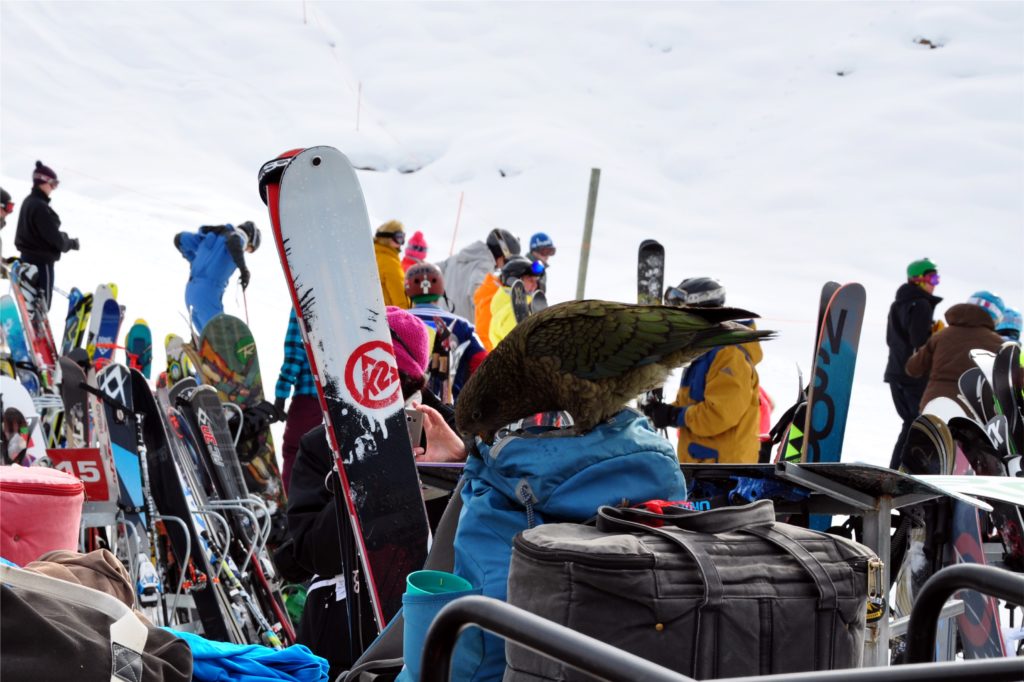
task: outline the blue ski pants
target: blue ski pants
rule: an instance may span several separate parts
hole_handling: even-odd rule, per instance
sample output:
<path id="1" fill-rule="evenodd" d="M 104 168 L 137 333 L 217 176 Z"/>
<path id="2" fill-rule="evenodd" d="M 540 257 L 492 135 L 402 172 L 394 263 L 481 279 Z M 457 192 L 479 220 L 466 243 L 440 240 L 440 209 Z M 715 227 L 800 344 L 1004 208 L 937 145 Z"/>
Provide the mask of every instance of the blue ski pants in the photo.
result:
<path id="1" fill-rule="evenodd" d="M 204 327 L 214 316 L 224 312 L 222 300 L 225 289 L 221 284 L 200 279 L 190 279 L 185 290 L 185 301 L 191 316 L 192 322 L 197 332 L 201 334 Z"/>

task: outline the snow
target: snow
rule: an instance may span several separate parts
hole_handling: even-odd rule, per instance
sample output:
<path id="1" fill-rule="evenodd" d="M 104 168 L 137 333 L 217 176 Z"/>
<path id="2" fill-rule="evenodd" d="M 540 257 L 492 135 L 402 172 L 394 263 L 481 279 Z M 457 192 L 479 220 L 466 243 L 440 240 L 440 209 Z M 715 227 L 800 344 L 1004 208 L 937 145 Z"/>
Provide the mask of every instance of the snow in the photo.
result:
<path id="1" fill-rule="evenodd" d="M 52 200 L 68 232 L 83 243 L 57 265 L 57 287 L 90 290 L 103 281 L 118 282 L 128 320 L 147 318 L 158 341 L 169 332 L 185 335 L 183 292 L 188 267 L 171 246 L 176 231 L 250 219 L 269 229 L 255 183 L 258 166 L 286 149 L 321 144 L 336 146 L 369 171 L 359 173 L 374 225 L 395 217 L 426 234 L 434 260 L 501 225 L 526 239 L 537 230 L 551 234 L 559 249 L 548 275 L 552 303 L 574 296 L 590 168 L 602 169 L 586 296 L 635 301 L 635 249 L 643 238 L 656 238 L 668 247 L 668 280 L 710 274 L 726 284 L 730 304 L 757 311 L 779 338 L 766 344 L 760 377 L 782 412 L 797 393 L 797 364 L 808 374 L 819 287 L 826 279 L 863 282 L 869 294 L 843 460 L 886 464 L 900 425 L 882 377 L 886 358 L 885 317 L 909 261 L 928 255 L 941 267 L 940 312 L 981 287 L 998 292 L 1014 307 L 1024 306 L 1024 6 L 1020 3 L 328 3 L 296 2 L 1 3 L 0 15 L 0 182 L 18 201 L 28 193 L 34 160 L 53 166 L 62 181 Z M 289 302 L 277 255 L 266 246 L 250 258 L 249 314 L 269 391 L 277 374 Z M 240 290 L 232 284 L 225 297 L 226 311 L 246 317 Z M 14 220 L 2 235 L 4 253 L 13 254 Z M 54 327 L 62 327 L 63 300 L 54 303 Z"/>

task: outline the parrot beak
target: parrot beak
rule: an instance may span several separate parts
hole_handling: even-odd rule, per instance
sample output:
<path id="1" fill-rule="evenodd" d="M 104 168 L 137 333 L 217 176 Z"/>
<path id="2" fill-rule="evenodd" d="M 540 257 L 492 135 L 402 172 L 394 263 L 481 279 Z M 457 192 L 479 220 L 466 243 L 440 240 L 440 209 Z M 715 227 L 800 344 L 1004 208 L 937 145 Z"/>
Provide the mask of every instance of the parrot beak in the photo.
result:
<path id="1" fill-rule="evenodd" d="M 481 457 L 478 446 L 478 437 L 463 435 L 462 439 L 466 449 L 467 456 L 474 456 Z"/>

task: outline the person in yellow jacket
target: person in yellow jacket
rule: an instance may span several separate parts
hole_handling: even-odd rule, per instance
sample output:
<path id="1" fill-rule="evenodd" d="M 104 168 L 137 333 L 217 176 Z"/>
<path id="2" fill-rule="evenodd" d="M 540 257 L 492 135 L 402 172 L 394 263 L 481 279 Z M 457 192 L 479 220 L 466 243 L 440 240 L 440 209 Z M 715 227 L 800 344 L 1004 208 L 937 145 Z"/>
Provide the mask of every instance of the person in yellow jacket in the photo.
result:
<path id="1" fill-rule="evenodd" d="M 405 241 L 404 225 L 396 219 L 383 224 L 376 229 L 374 240 L 374 250 L 385 303 L 386 306 L 395 306 L 405 309 L 411 308 L 411 302 L 405 292 L 404 281 L 404 272 L 401 264 L 400 253 Z"/>
<path id="2" fill-rule="evenodd" d="M 543 272 L 543 265 L 532 261 L 522 256 L 511 256 L 500 270 L 500 286 L 491 300 L 490 306 L 491 316 L 489 329 L 486 330 L 486 335 L 493 347 L 509 334 L 517 323 L 513 309 L 510 291 L 515 280 L 521 280 L 527 293 L 527 303 L 531 302 L 533 293 L 538 289 L 540 276 Z"/>
<path id="3" fill-rule="evenodd" d="M 644 407 L 655 428 L 678 427 L 678 456 L 681 463 L 757 463 L 760 449 L 759 432 L 760 411 L 759 380 L 756 365 L 764 358 L 759 342 L 714 348 L 692 362 L 684 371 L 676 399 L 672 404 L 656 402 Z M 719 282 L 710 278 L 687 278 L 677 287 L 670 288 L 666 294 L 666 304 L 699 307 L 722 306 L 725 302 L 725 291 Z"/>

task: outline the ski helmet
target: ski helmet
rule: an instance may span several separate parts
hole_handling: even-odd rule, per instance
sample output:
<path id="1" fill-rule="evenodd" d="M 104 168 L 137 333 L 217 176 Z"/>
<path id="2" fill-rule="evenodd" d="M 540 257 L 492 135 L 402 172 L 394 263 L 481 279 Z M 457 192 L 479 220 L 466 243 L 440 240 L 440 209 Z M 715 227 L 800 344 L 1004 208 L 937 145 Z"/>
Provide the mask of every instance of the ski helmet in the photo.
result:
<path id="1" fill-rule="evenodd" d="M 1012 340 L 1019 340 L 1022 330 L 1024 330 L 1024 321 L 1020 311 L 1012 308 L 1006 308 L 1004 312 L 1002 320 L 996 325 L 996 331 L 1005 338 Z"/>
<path id="2" fill-rule="evenodd" d="M 391 220 L 377 227 L 375 234 L 375 240 L 384 240 L 382 243 L 392 240 L 400 245 L 404 245 L 405 239 L 404 225 L 399 221 L 395 220 Z"/>
<path id="3" fill-rule="evenodd" d="M 427 262 L 419 262 L 410 267 L 405 276 L 405 293 L 414 302 L 433 302 L 445 294 L 445 284 L 443 274 L 437 265 Z"/>
<path id="4" fill-rule="evenodd" d="M 520 244 L 517 238 L 509 231 L 499 228 L 495 228 L 488 234 L 486 242 L 496 260 L 502 257 L 507 260 L 512 256 L 520 254 Z"/>
<path id="5" fill-rule="evenodd" d="M 968 298 L 966 302 L 972 304 L 977 305 L 985 309 L 993 319 L 997 325 L 1001 322 L 1005 311 L 1005 307 L 1002 298 L 987 290 L 983 290 L 974 293 Z"/>
<path id="6" fill-rule="evenodd" d="M 669 287 L 665 294 L 664 304 L 676 306 L 711 307 L 721 306 L 725 304 L 726 291 L 719 281 L 708 277 L 685 278 L 677 287 Z"/>
<path id="7" fill-rule="evenodd" d="M 505 286 L 510 286 L 514 280 L 527 276 L 536 276 L 544 273 L 544 265 L 538 261 L 532 261 L 524 256 L 516 255 L 512 255 L 506 262 L 501 269 L 500 278 L 501 284 Z"/>
<path id="8" fill-rule="evenodd" d="M 923 276 L 932 272 L 937 272 L 937 266 L 928 257 L 913 261 L 907 267 L 907 277 L 909 281 Z"/>
<path id="9" fill-rule="evenodd" d="M 259 247 L 261 242 L 261 234 L 252 221 L 246 221 L 239 225 L 237 228 L 243 232 L 247 240 L 248 248 L 255 252 Z"/>

